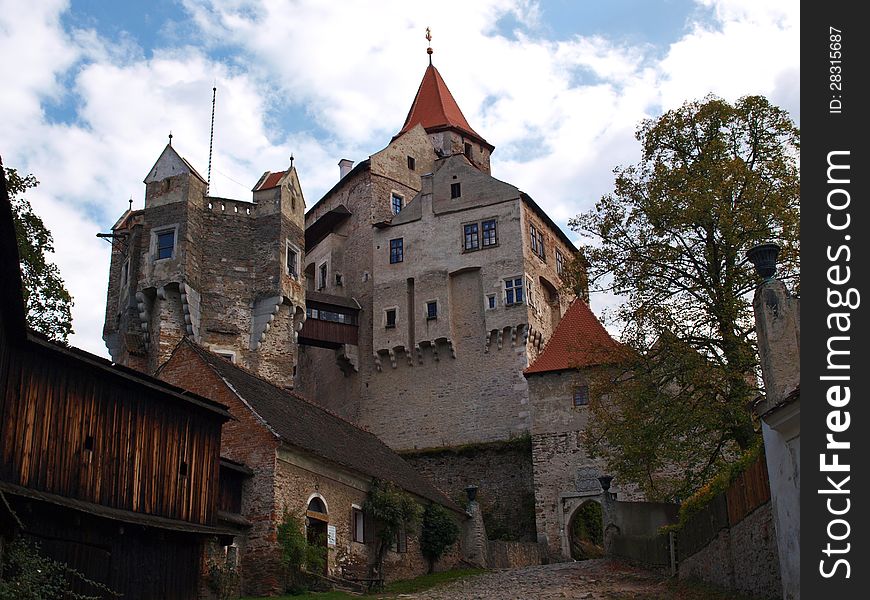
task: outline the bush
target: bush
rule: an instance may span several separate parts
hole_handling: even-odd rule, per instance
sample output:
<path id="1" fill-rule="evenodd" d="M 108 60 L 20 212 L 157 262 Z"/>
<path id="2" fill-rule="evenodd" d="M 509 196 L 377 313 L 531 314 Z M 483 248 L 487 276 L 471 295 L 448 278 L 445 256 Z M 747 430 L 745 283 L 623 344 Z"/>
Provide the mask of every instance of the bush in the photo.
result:
<path id="1" fill-rule="evenodd" d="M 422 520 L 421 545 L 421 552 L 429 561 L 429 573 L 433 572 L 436 561 L 443 555 L 447 548 L 458 540 L 460 531 L 457 525 L 443 506 L 434 503 L 427 506 L 424 511 Z"/>
<path id="2" fill-rule="evenodd" d="M 326 561 L 326 548 L 309 543 L 306 536 L 304 522 L 302 516 L 285 511 L 282 520 L 277 529 L 277 538 L 281 547 L 283 559 L 289 568 L 293 585 L 297 586 L 303 579 L 302 572 L 320 573 L 323 571 Z"/>
<path id="3" fill-rule="evenodd" d="M 382 578 L 383 563 L 388 549 L 401 531 L 410 527 L 420 519 L 421 506 L 409 495 L 391 483 L 375 479 L 363 505 L 363 510 L 372 517 L 378 528 L 378 538 L 375 562 L 373 566 L 372 578 Z"/>

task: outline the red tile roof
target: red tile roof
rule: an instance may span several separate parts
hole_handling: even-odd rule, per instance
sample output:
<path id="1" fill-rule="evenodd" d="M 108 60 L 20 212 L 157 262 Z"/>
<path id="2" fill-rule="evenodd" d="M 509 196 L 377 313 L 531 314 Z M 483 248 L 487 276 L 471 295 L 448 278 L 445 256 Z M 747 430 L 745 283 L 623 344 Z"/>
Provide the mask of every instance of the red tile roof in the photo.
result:
<path id="1" fill-rule="evenodd" d="M 585 302 L 577 298 L 571 305 L 563 316 L 542 352 L 533 363 L 523 372 L 527 375 L 544 373 L 613 363 L 618 362 L 623 346 L 613 339 L 593 313 Z"/>
<path id="2" fill-rule="evenodd" d="M 265 179 L 261 185 L 256 188 L 257 191 L 269 189 L 273 188 L 278 186 L 280 180 L 286 173 L 286 171 L 282 171 L 278 172 L 270 173 Z"/>
<path id="3" fill-rule="evenodd" d="M 457 129 L 478 141 L 490 146 L 484 139 L 471 128 L 437 69 L 430 64 L 427 68 L 415 98 L 402 129 L 396 137 L 407 132 L 419 123 L 428 131 L 432 130 Z"/>

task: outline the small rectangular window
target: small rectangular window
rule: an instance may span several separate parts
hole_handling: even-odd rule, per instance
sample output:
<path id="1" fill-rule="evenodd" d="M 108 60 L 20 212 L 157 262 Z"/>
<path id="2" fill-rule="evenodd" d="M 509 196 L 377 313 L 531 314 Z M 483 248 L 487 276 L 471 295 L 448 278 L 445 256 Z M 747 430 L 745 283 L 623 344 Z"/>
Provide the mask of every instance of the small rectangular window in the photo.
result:
<path id="1" fill-rule="evenodd" d="M 523 278 L 513 278 L 511 279 L 505 280 L 505 305 L 523 304 L 524 300 L 523 283 Z"/>
<path id="2" fill-rule="evenodd" d="M 393 214 L 396 215 L 402 210 L 404 201 L 403 197 L 399 194 L 393 193 L 391 197 L 391 209 Z"/>
<path id="3" fill-rule="evenodd" d="M 530 224 L 529 227 L 529 235 L 531 248 L 533 253 L 538 254 L 538 248 L 537 244 L 538 240 L 537 234 L 537 230 L 534 225 Z"/>
<path id="4" fill-rule="evenodd" d="M 354 542 L 363 543 L 365 542 L 365 521 L 363 512 L 359 509 L 353 507 L 352 512 L 352 532 Z"/>
<path id="5" fill-rule="evenodd" d="M 287 274 L 294 278 L 298 278 L 298 253 L 295 249 L 288 245 L 287 249 L 286 258 L 286 262 Z"/>
<path id="6" fill-rule="evenodd" d="M 466 157 L 471 158 L 472 156 L 472 144 L 468 143 L 464 143 L 464 153 Z"/>
<path id="7" fill-rule="evenodd" d="M 407 160 L 407 165 L 409 170 L 415 170 L 415 166 L 416 162 L 414 157 L 408 155 Z"/>
<path id="8" fill-rule="evenodd" d="M 385 328 L 394 328 L 396 325 L 396 313 L 397 313 L 396 309 L 387 309 L 385 312 Z"/>
<path id="9" fill-rule="evenodd" d="M 437 318 L 437 301 L 429 301 L 426 305 L 426 318 L 431 320 Z"/>
<path id="10" fill-rule="evenodd" d="M 487 247 L 497 245 L 497 227 L 496 220 L 492 219 L 493 220 L 487 220 L 482 222 L 483 236 L 483 247 Z"/>
<path id="11" fill-rule="evenodd" d="M 496 308 L 496 298 L 495 294 L 491 294 L 487 296 L 487 305 L 489 309 L 492 309 Z"/>
<path id="12" fill-rule="evenodd" d="M 393 264 L 403 262 L 403 238 L 399 238 L 390 240 L 390 263 Z"/>
<path id="13" fill-rule="evenodd" d="M 455 199 L 461 197 L 461 185 L 458 181 L 457 183 L 451 183 L 451 199 Z"/>
<path id="14" fill-rule="evenodd" d="M 573 395 L 573 406 L 582 406 L 588 404 L 588 386 L 579 386 L 574 388 Z"/>
<path id="15" fill-rule="evenodd" d="M 464 250 L 474 250 L 479 248 L 479 228 L 477 223 L 473 223 L 471 224 L 464 225 Z"/>
<path id="16" fill-rule="evenodd" d="M 323 263 L 319 268 L 319 272 L 318 289 L 323 289 L 327 287 L 328 277 L 328 268 L 327 263 Z"/>
<path id="17" fill-rule="evenodd" d="M 175 241 L 175 230 L 171 230 L 157 233 L 157 259 L 165 259 L 173 257 Z"/>
<path id="18" fill-rule="evenodd" d="M 564 270 L 564 257 L 559 249 L 555 250 L 556 262 L 556 266 L 557 274 L 561 276 Z"/>
<path id="19" fill-rule="evenodd" d="M 538 250 L 538 254 L 542 260 L 546 260 L 545 249 L 544 239 L 542 231 L 538 231 L 538 244 L 537 242 Z"/>

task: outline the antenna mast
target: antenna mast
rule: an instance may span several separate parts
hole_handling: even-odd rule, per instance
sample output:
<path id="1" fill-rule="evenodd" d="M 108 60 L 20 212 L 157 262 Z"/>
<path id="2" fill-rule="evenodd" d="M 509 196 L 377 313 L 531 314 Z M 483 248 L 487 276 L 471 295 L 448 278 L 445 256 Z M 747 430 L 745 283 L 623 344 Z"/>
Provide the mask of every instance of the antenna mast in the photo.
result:
<path id="1" fill-rule="evenodd" d="M 209 193 L 212 162 L 214 132 L 214 122 L 216 98 L 216 85 L 213 89 L 212 110 L 211 115 L 211 124 L 210 135 L 209 154 L 208 169 L 206 193 Z"/>

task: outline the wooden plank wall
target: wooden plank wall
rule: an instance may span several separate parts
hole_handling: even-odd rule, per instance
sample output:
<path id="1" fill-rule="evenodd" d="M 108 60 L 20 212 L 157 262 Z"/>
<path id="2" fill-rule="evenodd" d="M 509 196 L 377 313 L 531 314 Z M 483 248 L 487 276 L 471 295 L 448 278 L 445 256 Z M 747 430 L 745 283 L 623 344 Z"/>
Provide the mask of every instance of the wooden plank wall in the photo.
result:
<path id="1" fill-rule="evenodd" d="M 5 344 L 0 349 L 0 479 L 42 491 L 127 510 L 203 524 L 212 524 L 217 500 L 221 418 L 176 398 L 167 398 L 141 385 L 112 378 L 69 357 L 34 347 L 12 352 Z"/>
<path id="2" fill-rule="evenodd" d="M 733 526 L 740 522 L 750 513 L 770 499 L 770 489 L 765 456 L 763 452 L 752 465 L 739 475 L 726 491 L 726 495 L 728 510 L 729 524 Z"/>

